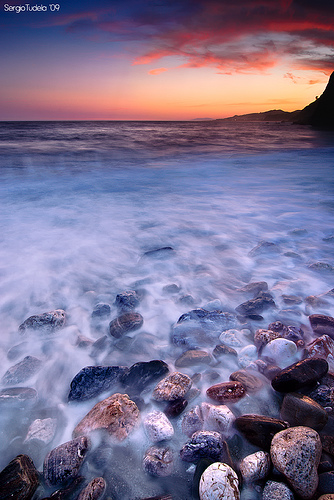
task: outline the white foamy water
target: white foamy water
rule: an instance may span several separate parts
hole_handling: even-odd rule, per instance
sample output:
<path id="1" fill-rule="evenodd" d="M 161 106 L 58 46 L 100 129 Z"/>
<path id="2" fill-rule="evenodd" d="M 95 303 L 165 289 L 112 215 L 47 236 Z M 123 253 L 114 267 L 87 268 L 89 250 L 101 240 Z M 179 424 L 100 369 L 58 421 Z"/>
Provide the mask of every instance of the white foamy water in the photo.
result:
<path id="1" fill-rule="evenodd" d="M 1 200 L 0 223 L 0 264 L 1 378 L 7 369 L 28 355 L 34 355 L 44 362 L 40 372 L 22 385 L 38 390 L 38 401 L 32 409 L 13 410 L 5 406 L 2 410 L 1 469 L 18 453 L 30 451 L 23 443 L 30 422 L 48 408 L 57 408 L 65 420 L 54 441 L 33 456 L 39 470 L 47 451 L 71 438 L 73 428 L 100 397 L 84 403 L 67 404 L 70 381 L 81 368 L 94 364 L 131 366 L 134 362 L 162 359 L 174 370 L 174 362 L 184 349 L 170 342 L 171 329 L 182 313 L 199 307 L 216 308 L 230 312 L 246 299 L 235 290 L 253 281 L 266 281 L 278 308 L 264 312 L 264 322 L 249 322 L 252 331 L 278 319 L 309 330 L 308 315 L 317 312 L 334 315 L 333 302 L 315 310 L 303 301 L 307 296 L 324 294 L 334 287 L 334 271 L 314 271 L 307 266 L 319 261 L 334 266 L 334 177 L 334 144 L 332 135 L 286 124 L 170 123 L 83 122 L 79 123 L 0 123 L 0 188 Z M 189 465 L 177 462 L 175 478 L 154 481 L 140 470 L 141 456 L 149 444 L 141 428 L 124 444 L 111 447 L 111 452 L 118 483 L 125 482 L 116 498 L 133 500 L 171 491 L 174 499 L 188 497 L 192 474 L 185 472 Z M 118 315 L 113 301 L 118 293 L 133 289 L 143 289 L 144 297 L 138 309 L 145 321 L 142 329 L 130 334 L 128 345 L 113 340 L 112 350 L 92 359 L 90 349 L 76 347 L 78 333 L 94 341 L 106 334 L 109 321 Z M 28 316 L 59 308 L 64 309 L 68 316 L 66 327 L 52 336 L 18 333 L 18 327 Z M 181 369 L 188 376 L 200 371 L 203 377 L 195 384 L 202 393 L 190 406 L 206 400 L 205 391 L 212 383 L 212 371 L 219 375 L 218 381 L 228 380 L 229 374 L 239 368 L 236 360 L 224 361 L 215 365 Z M 277 413 L 270 389 L 264 389 L 257 399 L 248 397 L 236 406 L 236 413 Z M 91 321 L 92 310 L 98 302 L 110 303 L 113 314 L 97 329 Z M 186 439 L 175 422 L 176 436 L 171 442 L 176 454 Z M 275 243 L 275 251 L 249 253 L 262 241 Z M 282 294 L 300 296 L 301 304 L 288 306 L 283 302 Z M 148 251 L 169 246 L 174 250 L 155 255 L 143 255 Z M 180 290 L 175 294 L 165 293 L 164 286 L 176 283 Z M 154 409 L 149 390 L 144 396 L 147 411 Z M 8 356 L 8 350 L 20 344 L 17 355 Z"/>

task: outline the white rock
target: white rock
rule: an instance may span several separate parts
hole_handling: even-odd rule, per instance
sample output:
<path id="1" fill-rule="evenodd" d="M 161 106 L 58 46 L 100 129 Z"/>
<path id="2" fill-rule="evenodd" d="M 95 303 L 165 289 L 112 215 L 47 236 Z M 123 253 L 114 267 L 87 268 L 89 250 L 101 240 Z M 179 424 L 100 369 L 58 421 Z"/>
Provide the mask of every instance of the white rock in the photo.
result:
<path id="1" fill-rule="evenodd" d="M 241 349 L 238 355 L 238 362 L 239 366 L 243 368 L 247 368 L 250 365 L 258 358 L 258 354 L 256 346 L 252 344 L 250 344 Z"/>
<path id="2" fill-rule="evenodd" d="M 283 369 L 296 361 L 298 356 L 297 352 L 297 348 L 296 344 L 292 341 L 282 338 L 278 338 L 269 342 L 263 349 L 262 353 L 262 357 L 266 357 L 270 358 L 274 361 L 276 365 Z"/>
<path id="3" fill-rule="evenodd" d="M 219 337 L 220 342 L 230 347 L 241 347 L 242 345 L 241 337 L 242 335 L 241 331 L 234 329 L 231 329 L 223 331 Z"/>
<path id="4" fill-rule="evenodd" d="M 194 432 L 202 430 L 204 422 L 202 413 L 201 406 L 197 405 L 186 413 L 184 415 L 182 419 L 181 425 L 182 431 L 185 434 L 190 438 Z"/>
<path id="5" fill-rule="evenodd" d="M 231 410 L 225 405 L 214 405 L 207 403 L 202 403 L 201 408 L 204 421 L 203 426 L 203 430 L 217 431 L 223 434 L 228 433 L 235 419 L 235 417 Z"/>
<path id="6" fill-rule="evenodd" d="M 271 461 L 269 453 L 263 451 L 259 451 L 245 457 L 240 463 L 240 471 L 245 482 L 250 482 L 262 479 L 266 477 L 269 474 Z"/>
<path id="7" fill-rule="evenodd" d="M 32 422 L 30 426 L 26 437 L 24 443 L 34 440 L 42 441 L 45 444 L 49 444 L 53 439 L 55 435 L 57 424 L 57 419 L 47 418 L 45 419 L 37 419 Z"/>
<path id="8" fill-rule="evenodd" d="M 238 478 L 236 473 L 228 464 L 217 462 L 210 465 L 203 473 L 200 479 L 199 488 L 199 492 L 200 500 L 240 500 L 240 494 L 238 488 Z"/>
<path id="9" fill-rule="evenodd" d="M 174 430 L 172 425 L 167 417 L 163 412 L 157 410 L 152 412 L 147 415 L 143 422 L 144 427 L 147 435 L 150 440 L 155 443 L 164 440 L 171 439 L 174 434 Z"/>

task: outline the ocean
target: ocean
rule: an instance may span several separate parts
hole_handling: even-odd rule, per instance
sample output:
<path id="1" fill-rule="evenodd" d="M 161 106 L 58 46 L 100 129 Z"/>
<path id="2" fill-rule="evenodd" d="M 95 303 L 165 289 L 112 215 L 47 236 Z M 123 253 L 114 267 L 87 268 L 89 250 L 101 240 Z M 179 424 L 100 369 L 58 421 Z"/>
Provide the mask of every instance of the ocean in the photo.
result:
<path id="1" fill-rule="evenodd" d="M 19 453 L 29 453 L 40 471 L 47 451 L 71 438 L 73 428 L 94 404 L 105 396 L 86 402 L 68 404 L 67 397 L 71 380 L 84 367 L 96 364 L 130 366 L 136 362 L 163 359 L 173 372 L 175 359 L 187 346 L 174 345 L 171 339 L 171 330 L 181 315 L 195 308 L 233 312 L 244 300 L 236 290 L 252 282 L 266 281 L 277 307 L 264 312 L 261 319 L 250 321 L 251 333 L 277 319 L 309 330 L 308 314 L 317 313 L 334 316 L 333 298 L 316 307 L 306 297 L 324 295 L 334 287 L 334 137 L 332 133 L 286 123 L 228 123 L 220 120 L 183 122 L 0 122 L 0 270 L 1 378 L 12 365 L 29 355 L 42 359 L 42 370 L 21 385 L 37 389 L 38 397 L 32 408 L 13 408 L 1 402 L 0 469 Z M 177 460 L 173 478 L 151 478 L 141 470 L 142 455 L 149 443 L 140 427 L 124 444 L 110 444 L 112 472 L 106 472 L 106 481 L 114 482 L 108 491 L 113 500 L 132 500 L 170 493 L 174 500 L 191 498 L 192 466 Z M 90 347 L 80 348 L 77 344 L 78 335 L 94 341 L 107 334 L 109 321 L 117 316 L 114 297 L 123 291 L 141 289 L 143 298 L 138 308 L 144 319 L 143 328 L 127 336 L 127 342 L 113 342 L 111 350 L 92 359 Z M 32 417 L 40 418 L 47 408 L 57 408 L 63 422 L 54 440 L 46 446 L 37 448 L 24 442 Z M 53 335 L 22 335 L 17 328 L 28 316 L 62 308 L 69 317 L 65 327 Z M 197 373 L 199 395 L 188 407 L 206 400 L 205 391 L 216 373 L 224 381 L 238 366 L 237 361 L 218 362 L 208 366 L 189 367 L 179 370 L 191 376 Z M 236 405 L 236 413 L 277 413 L 274 397 L 267 388 L 263 394 Z M 111 305 L 111 316 L 99 325 L 92 324 L 92 310 L 98 302 Z M 186 439 L 176 421 L 172 447 L 176 455 Z M 144 393 L 144 414 L 154 408 L 149 391 Z M 285 296 L 297 296 L 300 300 L 288 305 Z M 85 474 L 89 477 L 94 474 L 92 465 L 86 465 Z M 211 352 L 219 337 L 210 346 L 198 346 Z M 241 498 L 248 499 L 246 487 Z M 241 345 L 250 343 L 245 337 Z"/>

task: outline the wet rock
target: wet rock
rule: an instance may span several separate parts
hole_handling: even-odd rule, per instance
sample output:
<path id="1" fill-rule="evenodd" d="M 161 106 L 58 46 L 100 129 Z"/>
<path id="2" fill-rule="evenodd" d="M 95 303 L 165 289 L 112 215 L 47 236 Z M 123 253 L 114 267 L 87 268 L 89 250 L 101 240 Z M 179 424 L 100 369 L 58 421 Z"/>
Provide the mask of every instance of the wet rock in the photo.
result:
<path id="1" fill-rule="evenodd" d="M 260 292 L 258 296 L 243 303 L 236 307 L 236 311 L 243 316 L 248 317 L 254 315 L 259 315 L 264 311 L 272 307 L 276 307 L 276 305 L 271 294 L 268 292 Z"/>
<path id="2" fill-rule="evenodd" d="M 293 493 L 286 484 L 280 482 L 272 481 L 268 481 L 265 486 L 263 492 L 262 500 L 294 500 L 294 496 Z"/>
<path id="3" fill-rule="evenodd" d="M 220 345 L 216 345 L 212 353 L 214 357 L 219 357 L 223 355 L 228 355 L 236 357 L 237 355 L 237 351 L 231 347 L 225 344 L 218 344 Z"/>
<path id="4" fill-rule="evenodd" d="M 273 438 L 270 453 L 273 464 L 287 479 L 294 491 L 304 499 L 311 499 L 317 489 L 318 479 L 317 468 L 319 464 L 321 455 L 321 442 L 318 433 L 314 430 L 304 426 L 289 428 L 278 433 Z"/>
<path id="5" fill-rule="evenodd" d="M 308 268 L 315 271 L 322 272 L 327 272 L 331 273 L 334 271 L 334 267 L 327 263 L 323 262 L 318 262 L 308 265 Z"/>
<path id="6" fill-rule="evenodd" d="M 237 382 L 230 381 L 214 385 L 208 388 L 206 392 L 207 396 L 216 401 L 223 403 L 231 402 L 235 402 L 239 400 L 244 397 L 246 393 L 245 389 L 241 383 Z"/>
<path id="7" fill-rule="evenodd" d="M 268 476 L 270 470 L 271 462 L 269 453 L 263 451 L 259 451 L 254 453 L 247 456 L 241 461 L 239 466 L 242 477 L 245 482 L 251 482 L 263 479 Z"/>
<path id="8" fill-rule="evenodd" d="M 111 309 L 109 304 L 103 303 L 98 303 L 94 308 L 92 312 L 92 318 L 104 318 L 109 316 L 111 312 Z"/>
<path id="9" fill-rule="evenodd" d="M 183 433 L 190 437 L 195 433 L 193 432 L 199 431 L 203 429 L 204 419 L 202 413 L 201 406 L 197 405 L 184 415 L 182 421 L 181 425 Z"/>
<path id="10" fill-rule="evenodd" d="M 160 360 L 154 360 L 147 362 L 138 362 L 133 365 L 122 375 L 121 380 L 122 384 L 133 391 L 137 391 L 139 393 L 152 383 L 155 382 L 165 376 L 169 371 L 168 365 L 164 361 Z"/>
<path id="11" fill-rule="evenodd" d="M 243 335 L 242 331 L 241 330 L 233 329 L 229 329 L 222 332 L 219 338 L 219 340 L 225 344 L 229 347 L 241 347 L 242 343 L 241 339 Z"/>
<path id="12" fill-rule="evenodd" d="M 328 419 L 328 415 L 324 408 L 308 396 L 296 393 L 290 393 L 285 395 L 282 403 L 280 415 L 282 419 L 287 421 L 292 426 L 298 426 L 303 425 L 319 431 L 326 425 Z"/>
<path id="13" fill-rule="evenodd" d="M 170 256 L 174 253 L 174 249 L 172 247 L 168 246 L 164 247 L 163 247 L 146 251 L 145 253 L 144 251 L 144 256 L 152 257 L 157 258 L 165 258 Z"/>
<path id="14" fill-rule="evenodd" d="M 70 385 L 70 390 L 68 398 L 69 401 L 84 401 L 92 398 L 115 386 L 119 382 L 122 375 L 127 371 L 127 367 L 115 366 L 87 366 L 81 370 L 73 379 Z"/>
<path id="15" fill-rule="evenodd" d="M 7 359 L 11 361 L 15 360 L 23 355 L 29 348 L 29 343 L 27 342 L 22 342 L 16 345 L 15 345 L 8 350 L 7 355 Z"/>
<path id="16" fill-rule="evenodd" d="M 288 340 L 290 340 L 298 344 L 299 346 L 304 340 L 304 333 L 302 329 L 294 326 L 289 325 L 283 329 L 282 336 L 284 338 Z"/>
<path id="17" fill-rule="evenodd" d="M 205 351 L 197 350 L 188 350 L 176 359 L 175 363 L 175 367 L 186 367 L 193 366 L 199 364 L 209 364 L 212 360 L 211 355 Z"/>
<path id="18" fill-rule="evenodd" d="M 200 500 L 214 500 L 218 499 L 231 500 L 239 500 L 240 498 L 238 477 L 234 470 L 229 465 L 220 462 L 216 462 L 206 468 L 201 477 L 199 485 L 199 492 Z"/>
<path id="19" fill-rule="evenodd" d="M 214 405 L 203 402 L 201 405 L 201 412 L 203 419 L 203 430 L 216 431 L 222 434 L 227 434 L 230 430 L 235 419 L 233 412 L 225 405 Z"/>
<path id="20" fill-rule="evenodd" d="M 11 498 L 17 500 L 28 500 L 32 498 L 39 484 L 39 475 L 31 459 L 26 455 L 19 455 L 11 461 L 0 473 L 0 498 L 3 499 Z"/>
<path id="21" fill-rule="evenodd" d="M 162 290 L 164 293 L 169 294 L 175 294 L 180 292 L 181 288 L 176 284 L 168 284 L 170 285 L 165 285 Z"/>
<path id="22" fill-rule="evenodd" d="M 334 357 L 334 340 L 330 336 L 326 335 L 322 335 L 306 346 L 304 352 L 304 356 L 310 358 L 314 357 L 319 358 L 327 359 L 329 356 Z"/>
<path id="23" fill-rule="evenodd" d="M 66 315 L 65 311 L 61 309 L 54 310 L 44 313 L 38 315 L 34 315 L 26 319 L 19 327 L 19 331 L 24 332 L 28 329 L 51 331 L 57 330 L 65 325 L 66 319 Z"/>
<path id="24" fill-rule="evenodd" d="M 297 305 L 302 303 L 303 301 L 303 299 L 299 296 L 289 295 L 283 294 L 282 297 L 284 303 L 290 305 Z"/>
<path id="25" fill-rule="evenodd" d="M 287 422 L 272 417 L 261 415 L 252 415 L 243 415 L 236 418 L 235 423 L 236 428 L 245 436 L 248 441 L 264 450 L 269 451 L 271 442 L 274 435 L 290 426 Z"/>
<path id="26" fill-rule="evenodd" d="M 169 447 L 155 446 L 151 446 L 146 452 L 143 461 L 143 467 L 146 472 L 151 475 L 157 477 L 164 477 L 169 476 L 173 473 L 174 465 L 174 459 L 172 451 Z"/>
<path id="27" fill-rule="evenodd" d="M 260 243 L 249 252 L 249 256 L 253 257 L 261 255 L 276 253 L 277 253 L 281 252 L 279 248 L 275 243 L 266 241 L 261 241 Z"/>
<path id="28" fill-rule="evenodd" d="M 252 344 L 251 344 L 244 347 L 239 351 L 238 358 L 238 363 L 241 368 L 246 368 L 251 365 L 257 359 L 258 355 L 256 347 Z"/>
<path id="29" fill-rule="evenodd" d="M 93 358 L 100 355 L 101 353 L 105 351 L 110 344 L 110 341 L 106 334 L 96 340 L 93 344 L 92 346 L 92 350 L 90 356 Z"/>
<path id="30" fill-rule="evenodd" d="M 85 349 L 86 348 L 91 348 L 94 343 L 95 342 L 91 339 L 83 335 L 78 335 L 77 338 L 75 345 L 79 348 Z"/>
<path id="31" fill-rule="evenodd" d="M 104 494 L 106 488 L 106 484 L 105 480 L 101 477 L 96 477 L 98 478 L 95 478 L 83 489 L 79 495 L 76 500 L 97 500 L 101 499 L 103 494 Z"/>
<path id="32" fill-rule="evenodd" d="M 260 350 L 267 344 L 271 341 L 275 339 L 280 337 L 281 335 L 279 331 L 275 331 L 268 329 L 257 329 L 254 335 L 254 343 L 258 350 Z"/>
<path id="33" fill-rule="evenodd" d="M 153 443 L 158 442 L 163 440 L 167 440 L 172 438 L 174 434 L 174 430 L 172 425 L 165 414 L 161 411 L 155 410 L 147 415 L 144 420 L 143 423 L 145 431 L 148 437 Z"/>
<path id="34" fill-rule="evenodd" d="M 20 406 L 33 405 L 37 399 L 37 392 L 35 389 L 27 387 L 16 387 L 4 389 L 0 391 L 0 405 L 4 404 L 9 405 Z"/>
<path id="35" fill-rule="evenodd" d="M 237 323 L 236 315 L 228 312 L 223 312 L 218 310 L 214 311 L 208 311 L 204 309 L 200 308 L 191 311 L 182 315 L 178 320 L 177 324 L 187 321 L 192 320 L 196 321 L 205 326 L 213 329 L 218 330 L 226 329 L 235 327 Z"/>
<path id="36" fill-rule="evenodd" d="M 320 494 L 330 494 L 334 493 L 334 471 L 333 470 L 319 474 L 319 480 L 317 492 Z"/>
<path id="37" fill-rule="evenodd" d="M 192 384 L 191 378 L 186 375 L 179 372 L 174 372 L 169 375 L 158 383 L 153 392 L 152 398 L 157 401 L 172 401 L 183 397 L 187 393 L 190 388 Z"/>
<path id="38" fill-rule="evenodd" d="M 261 291 L 266 292 L 268 289 L 268 285 L 266 282 L 262 281 L 263 282 L 253 282 L 248 284 L 243 287 L 236 290 L 238 292 L 248 294 L 252 296 L 252 298 L 256 297 Z"/>
<path id="39" fill-rule="evenodd" d="M 185 443 L 180 452 L 180 456 L 183 461 L 196 463 L 202 458 L 211 458 L 218 461 L 223 458 L 227 451 L 227 446 L 220 433 L 212 431 L 198 431 L 194 433 L 189 441 Z"/>
<path id="40" fill-rule="evenodd" d="M 269 362 L 265 362 L 264 360 L 259 359 L 255 361 L 255 364 L 259 372 L 263 374 L 264 376 L 270 380 L 272 380 L 277 374 L 281 372 L 281 368 L 276 365 Z"/>
<path id="41" fill-rule="evenodd" d="M 282 338 L 278 338 L 271 341 L 265 345 L 262 351 L 262 357 L 267 358 L 273 360 L 276 364 L 282 368 L 284 368 L 292 363 L 296 360 L 297 354 L 297 348 L 296 344 L 292 341 Z"/>
<path id="42" fill-rule="evenodd" d="M 78 475 L 90 445 L 90 444 L 86 436 L 80 436 L 55 448 L 46 456 L 43 467 L 43 473 L 45 481 L 48 485 L 57 486 L 65 484 L 71 481 Z"/>
<path id="43" fill-rule="evenodd" d="M 65 488 L 63 487 L 53 492 L 49 497 L 42 499 L 43 500 L 65 500 L 72 499 L 78 492 L 78 488 L 81 487 L 84 482 L 84 477 L 80 476 L 78 476 L 72 480 L 71 481 Z"/>
<path id="44" fill-rule="evenodd" d="M 327 335 L 332 338 L 334 339 L 334 319 L 333 317 L 320 314 L 314 314 L 309 316 L 309 320 L 313 331 L 318 336 L 323 335 Z"/>
<path id="45" fill-rule="evenodd" d="M 323 451 L 324 451 L 328 453 L 334 457 L 334 436 L 330 435 L 321 435 L 321 439 Z"/>
<path id="46" fill-rule="evenodd" d="M 179 399 L 172 401 L 169 402 L 167 406 L 164 410 L 165 415 L 169 418 L 174 418 L 178 416 L 184 411 L 188 404 L 187 400 L 183 398 L 179 398 Z"/>
<path id="47" fill-rule="evenodd" d="M 334 500 L 334 493 L 332 494 L 328 493 L 330 494 L 325 494 L 320 496 L 318 499 L 319 500 Z"/>
<path id="48" fill-rule="evenodd" d="M 129 312 L 123 314 L 110 322 L 109 327 L 109 331 L 110 335 L 116 338 L 120 338 L 127 333 L 134 331 L 140 328 L 143 324 L 143 317 L 138 313 L 133 312 Z"/>
<path id="49" fill-rule="evenodd" d="M 247 392 L 251 393 L 252 392 L 256 392 L 262 388 L 263 384 L 259 377 L 257 377 L 246 370 L 240 370 L 233 372 L 229 377 L 231 381 L 237 381 L 241 383 Z"/>
<path id="50" fill-rule="evenodd" d="M 35 357 L 31 356 L 26 356 L 24 359 L 15 365 L 8 369 L 4 376 L 2 378 L 2 383 L 5 385 L 14 385 L 22 383 L 26 381 L 34 375 L 41 369 L 42 365 L 42 361 Z"/>
<path id="51" fill-rule="evenodd" d="M 328 372 L 328 365 L 327 360 L 315 358 L 309 358 L 297 362 L 284 369 L 274 377 L 271 383 L 273 388 L 277 391 L 282 392 L 293 392 L 305 387 L 314 385 L 317 382 Z"/>
<path id="52" fill-rule="evenodd" d="M 43 419 L 37 419 L 33 421 L 28 430 L 27 435 L 24 441 L 25 444 L 34 440 L 39 441 L 46 445 L 50 443 L 53 439 L 55 435 L 57 427 L 57 420 L 52 418 L 47 418 Z"/>
<path id="53" fill-rule="evenodd" d="M 139 417 L 139 411 L 137 405 L 125 394 L 117 393 L 97 403 L 78 424 L 73 431 L 73 437 L 86 435 L 95 430 L 104 429 L 111 435 L 120 441 L 125 439 L 138 423 Z"/>
<path id="54" fill-rule="evenodd" d="M 126 312 L 134 310 L 135 308 L 139 306 L 140 302 L 140 296 L 136 291 L 132 290 L 128 291 L 126 291 L 121 293 L 116 296 L 115 303 L 116 307 L 121 311 Z"/>

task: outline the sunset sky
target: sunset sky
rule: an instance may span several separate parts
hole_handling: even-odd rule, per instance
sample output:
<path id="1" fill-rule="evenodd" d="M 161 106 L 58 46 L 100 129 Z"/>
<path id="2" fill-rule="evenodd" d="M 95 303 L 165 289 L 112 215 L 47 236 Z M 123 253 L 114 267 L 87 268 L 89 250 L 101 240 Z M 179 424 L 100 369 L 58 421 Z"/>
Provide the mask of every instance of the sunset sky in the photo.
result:
<path id="1" fill-rule="evenodd" d="M 76 120 L 91 119 L 114 120 L 183 120 L 201 118 L 217 118 L 272 109 L 294 110 L 303 108 L 323 92 L 330 74 L 334 69 L 334 0 L 73 0 L 59 0 L 59 4 L 35 3 L 26 4 L 19 0 L 0 1 L 0 120 Z M 38 5 L 45 10 L 28 11 Z"/>

